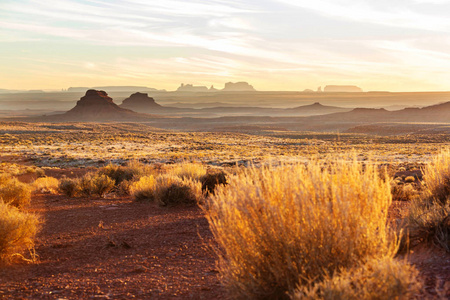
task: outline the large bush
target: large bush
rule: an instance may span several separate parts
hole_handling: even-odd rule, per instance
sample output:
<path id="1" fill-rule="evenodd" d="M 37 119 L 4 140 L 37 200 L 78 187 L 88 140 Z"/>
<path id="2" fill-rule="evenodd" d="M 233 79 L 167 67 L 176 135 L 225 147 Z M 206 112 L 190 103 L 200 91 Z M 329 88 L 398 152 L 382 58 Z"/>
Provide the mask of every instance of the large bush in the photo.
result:
<path id="1" fill-rule="evenodd" d="M 450 150 L 445 150 L 432 158 L 431 162 L 424 167 L 423 174 L 425 191 L 418 197 L 413 200 L 410 207 L 406 225 L 406 229 L 409 238 L 413 243 L 424 241 L 424 242 L 434 244 L 443 248 L 450 253 L 450 158 Z"/>
<path id="2" fill-rule="evenodd" d="M 29 185 L 24 183 L 19 182 L 16 178 L 10 176 L 5 174 L 0 177 L 0 198 L 3 202 L 17 207 L 22 208 L 26 206 L 30 203 L 31 197 L 31 189 Z"/>
<path id="3" fill-rule="evenodd" d="M 39 220 L 35 215 L 19 211 L 18 209 L 7 204 L 0 202 L 0 261 L 7 262 L 11 260 L 11 258 L 17 255 L 21 256 L 21 253 L 25 250 L 32 250 L 34 245 L 34 239 L 38 230 Z"/>
<path id="4" fill-rule="evenodd" d="M 135 200 L 144 201 L 142 200 L 155 202 L 162 206 L 172 206 L 182 204 L 195 204 L 203 199 L 203 194 L 200 182 L 189 179 L 182 179 L 179 177 L 171 175 L 162 175 L 155 178 L 152 176 L 145 176 L 131 186 L 131 190 Z"/>
<path id="5" fill-rule="evenodd" d="M 363 165 L 355 161 L 349 162 L 340 161 L 325 165 L 321 163 L 311 162 L 307 166 L 300 164 L 292 166 L 251 168 L 230 178 L 227 186 L 219 187 L 204 207 L 210 226 L 219 246 L 220 272 L 228 290 L 234 298 L 283 298 L 294 291 L 297 285 L 318 282 L 340 270 L 353 268 L 370 259 L 393 256 L 397 247 L 396 239 L 391 236 L 386 226 L 388 208 L 391 202 L 390 186 L 388 180 L 380 179 L 376 167 L 370 164 Z"/>

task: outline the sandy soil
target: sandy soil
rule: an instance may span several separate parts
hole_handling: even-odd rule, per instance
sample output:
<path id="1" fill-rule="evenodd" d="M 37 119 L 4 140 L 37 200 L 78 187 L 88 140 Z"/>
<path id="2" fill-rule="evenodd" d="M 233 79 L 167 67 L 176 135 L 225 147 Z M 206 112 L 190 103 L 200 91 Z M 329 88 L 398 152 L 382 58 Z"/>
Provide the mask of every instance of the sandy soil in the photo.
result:
<path id="1" fill-rule="evenodd" d="M 163 208 L 147 203 L 137 203 L 129 199 L 94 200 L 78 199 L 68 199 L 63 196 L 45 195 L 35 195 L 32 210 L 43 216 L 44 224 L 36 245 L 36 251 L 40 258 L 37 264 L 19 264 L 0 268 L 0 299 L 131 299 L 167 299 L 176 298 L 199 299 L 221 299 L 224 292 L 219 283 L 214 254 L 208 245 L 212 238 L 207 222 L 198 207 Z"/>

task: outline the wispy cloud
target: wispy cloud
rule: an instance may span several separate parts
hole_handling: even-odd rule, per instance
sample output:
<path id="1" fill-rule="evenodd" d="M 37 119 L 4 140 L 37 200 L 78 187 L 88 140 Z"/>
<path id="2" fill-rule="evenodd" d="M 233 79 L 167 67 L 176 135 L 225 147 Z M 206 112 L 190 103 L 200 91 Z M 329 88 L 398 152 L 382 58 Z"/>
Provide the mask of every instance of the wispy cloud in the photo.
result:
<path id="1" fill-rule="evenodd" d="M 398 82 L 406 82 L 399 88 L 405 88 L 409 79 L 415 84 L 423 79 L 423 87 L 431 86 L 429 78 L 433 72 L 440 76 L 439 82 L 450 81 L 450 76 L 442 72 L 449 67 L 449 54 L 450 6 L 447 1 L 435 0 L 362 1 L 340 0 L 249 0 L 245 1 L 229 0 L 168 0 L 160 1 L 134 0 L 15 0 L 4 0 L 0 5 L 0 41 L 10 43 L 3 51 L 9 58 L 6 64 L 17 64 L 43 71 L 48 76 L 59 77 L 64 71 L 68 83 L 71 77 L 81 81 L 82 75 L 102 81 L 145 82 L 150 77 L 166 87 L 177 84 L 186 77 L 198 83 L 212 84 L 235 79 L 243 80 L 247 79 L 265 86 L 271 85 L 291 89 L 299 89 L 328 82 L 364 84 L 378 88 L 382 79 L 390 76 Z M 47 51 L 47 47 L 57 47 L 60 51 Z M 26 49 L 23 43 L 33 43 L 32 47 Z M 26 51 L 26 57 L 14 55 Z"/>

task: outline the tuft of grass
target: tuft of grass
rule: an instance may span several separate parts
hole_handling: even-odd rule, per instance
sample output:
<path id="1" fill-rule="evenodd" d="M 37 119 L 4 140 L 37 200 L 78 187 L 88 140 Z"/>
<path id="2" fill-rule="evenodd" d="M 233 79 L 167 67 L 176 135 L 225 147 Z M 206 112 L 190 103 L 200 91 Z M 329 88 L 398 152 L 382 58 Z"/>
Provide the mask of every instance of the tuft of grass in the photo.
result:
<path id="1" fill-rule="evenodd" d="M 431 162 L 424 167 L 423 173 L 424 185 L 427 187 L 428 197 L 437 200 L 443 204 L 447 203 L 450 197 L 450 148 L 442 151 L 438 154 L 432 158 Z"/>
<path id="2" fill-rule="evenodd" d="M 98 173 L 101 175 L 105 175 L 109 177 L 115 181 L 115 185 L 119 185 L 122 181 L 131 181 L 135 179 L 139 179 L 142 176 L 146 175 L 150 175 L 154 173 L 154 169 L 141 163 L 136 161 L 131 161 L 126 166 L 122 166 L 110 164 L 100 169 Z"/>
<path id="3" fill-rule="evenodd" d="M 165 174 L 157 177 L 149 176 L 145 176 L 131 186 L 131 191 L 135 199 L 139 201 L 144 201 L 155 202 L 162 206 L 173 206 L 181 204 L 195 204 L 203 199 L 203 195 L 200 182 L 189 179 L 182 179 L 179 177 Z"/>
<path id="4" fill-rule="evenodd" d="M 155 199 L 159 205 L 164 206 L 174 206 L 183 204 L 188 205 L 195 205 L 203 199 L 203 195 L 200 182 L 190 179 L 182 179 L 176 176 L 168 175 L 163 175 L 158 177 L 157 178 L 154 193 Z"/>
<path id="5" fill-rule="evenodd" d="M 53 177 L 41 177 L 36 179 L 32 185 L 34 190 L 34 191 L 38 191 L 42 193 L 49 193 L 54 194 L 58 192 L 59 182 L 59 180 Z"/>
<path id="6" fill-rule="evenodd" d="M 90 196 L 96 195 L 100 197 L 103 197 L 114 188 L 115 184 L 114 185 L 114 180 L 105 175 L 95 174 L 91 173 L 87 173 L 80 179 L 79 184 L 79 189 L 81 194 L 87 197 L 92 197 Z"/>
<path id="7" fill-rule="evenodd" d="M 226 185 L 227 183 L 226 173 L 222 170 L 208 170 L 208 172 L 204 175 L 199 178 L 199 179 L 202 184 L 202 191 L 213 194 L 215 189 L 218 185 Z"/>
<path id="8" fill-rule="evenodd" d="M 39 228 L 39 221 L 36 215 L 19 211 L 18 209 L 7 204 L 0 202 L 0 262 L 10 262 L 14 256 L 21 256 L 21 253 L 25 250 L 29 250 L 31 254 L 33 253 L 34 240 Z M 31 256 L 32 260 L 35 257 Z"/>
<path id="9" fill-rule="evenodd" d="M 330 276 L 326 276 L 324 280 L 310 285 L 300 285 L 293 295 L 290 296 L 292 300 L 314 300 L 318 299 L 329 300 L 356 300 L 365 299 L 369 300 L 384 299 L 420 299 L 423 292 L 423 284 L 418 278 L 419 272 L 405 261 L 401 260 L 396 260 L 390 257 L 384 257 L 380 259 L 372 259 L 360 266 L 346 270 L 345 269 Z"/>
<path id="10" fill-rule="evenodd" d="M 411 184 L 399 184 L 398 182 L 394 181 L 391 184 L 392 201 L 410 201 L 414 199 L 418 194 L 418 193 Z"/>
<path id="11" fill-rule="evenodd" d="M 195 163 L 191 163 L 185 162 L 183 163 L 177 164 L 172 167 L 168 172 L 169 175 L 181 177 L 179 178 L 183 179 L 189 179 L 198 180 L 207 173 L 207 169 L 203 164 Z"/>
<path id="12" fill-rule="evenodd" d="M 284 298 L 295 290 L 298 283 L 304 284 L 318 282 L 340 270 L 353 268 L 368 260 L 383 257 L 393 257 L 397 249 L 397 239 L 388 230 L 386 225 L 388 208 L 391 202 L 391 195 L 389 181 L 380 179 L 376 166 L 369 163 L 364 166 L 354 160 L 350 162 L 337 161 L 326 164 L 312 161 L 307 166 L 300 164 L 291 166 L 252 168 L 230 177 L 228 186 L 218 188 L 203 207 L 212 231 L 219 246 L 219 267 L 225 286 L 233 298 L 251 299 L 260 298 Z"/>
<path id="13" fill-rule="evenodd" d="M 151 176 L 145 176 L 141 177 L 138 181 L 131 184 L 130 189 L 130 194 L 138 201 L 150 201 L 148 202 L 154 201 L 155 198 L 154 193 L 156 181 L 154 177 L 155 176 L 149 175 Z"/>
<path id="14" fill-rule="evenodd" d="M 12 205 L 21 208 L 26 207 L 30 203 L 31 199 L 31 188 L 28 184 L 22 183 L 16 178 L 12 177 L 8 175 L 4 175 L 0 177 L 0 198 L 4 203 Z"/>
<path id="15" fill-rule="evenodd" d="M 445 150 L 433 157 L 429 164 L 425 166 L 423 173 L 424 183 L 426 190 L 411 203 L 405 226 L 406 230 L 409 234 L 409 240 L 418 243 L 422 242 L 434 244 L 441 247 L 448 252 L 450 252 L 450 180 L 450 150 Z"/>
<path id="16" fill-rule="evenodd" d="M 63 178 L 60 182 L 58 187 L 60 192 L 69 197 L 76 197 L 79 193 L 79 181 L 81 180 L 77 179 Z"/>

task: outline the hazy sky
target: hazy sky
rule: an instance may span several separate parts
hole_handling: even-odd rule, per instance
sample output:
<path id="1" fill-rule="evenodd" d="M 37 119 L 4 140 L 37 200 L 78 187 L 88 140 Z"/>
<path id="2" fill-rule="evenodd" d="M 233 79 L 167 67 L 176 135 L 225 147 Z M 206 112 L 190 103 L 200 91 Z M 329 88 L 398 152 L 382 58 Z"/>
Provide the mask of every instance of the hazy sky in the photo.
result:
<path id="1" fill-rule="evenodd" d="M 183 82 L 222 88 L 224 83 L 230 81 L 249 81 L 258 90 L 299 90 L 332 84 L 355 84 L 366 90 L 414 91 L 421 90 L 450 90 L 450 0 L 442 0 L 201 0 L 0 0 L 0 88 L 15 89 L 59 89 L 71 86 L 138 85 L 174 90 Z"/>

